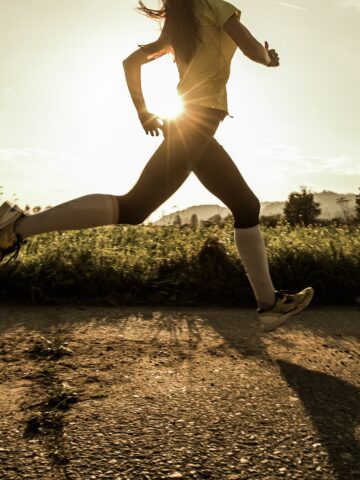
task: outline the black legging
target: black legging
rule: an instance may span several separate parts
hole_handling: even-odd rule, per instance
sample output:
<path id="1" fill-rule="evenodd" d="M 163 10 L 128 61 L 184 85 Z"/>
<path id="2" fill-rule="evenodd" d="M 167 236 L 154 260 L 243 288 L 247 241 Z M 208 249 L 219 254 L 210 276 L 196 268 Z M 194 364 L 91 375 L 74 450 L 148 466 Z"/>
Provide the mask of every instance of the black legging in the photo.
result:
<path id="1" fill-rule="evenodd" d="M 164 131 L 165 139 L 146 165 L 139 179 L 132 189 L 125 195 L 118 197 L 119 205 L 119 224 L 140 224 L 179 188 L 189 175 L 192 170 L 205 187 L 216 196 L 229 208 L 233 215 L 235 228 L 249 228 L 259 223 L 259 217 L 260 203 L 243 178 L 233 161 L 224 149 L 213 137 L 224 115 L 222 111 L 201 107 L 188 107 L 185 112 L 177 119 L 168 123 Z"/>

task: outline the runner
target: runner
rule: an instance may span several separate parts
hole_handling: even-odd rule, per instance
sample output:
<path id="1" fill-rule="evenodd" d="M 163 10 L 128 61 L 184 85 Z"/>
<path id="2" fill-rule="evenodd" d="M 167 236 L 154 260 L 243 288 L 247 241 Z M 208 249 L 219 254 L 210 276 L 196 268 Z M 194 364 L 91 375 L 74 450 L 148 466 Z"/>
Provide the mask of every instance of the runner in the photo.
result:
<path id="1" fill-rule="evenodd" d="M 81 197 L 34 215 L 27 215 L 18 207 L 6 202 L 0 207 L 0 260 L 9 254 L 16 256 L 24 239 L 46 232 L 79 229 L 116 224 L 140 224 L 179 188 L 192 171 L 206 188 L 220 199 L 230 210 L 234 217 L 234 234 L 235 242 L 257 301 L 260 324 L 263 331 L 271 331 L 283 324 L 288 318 L 304 309 L 311 301 L 314 292 L 311 286 L 297 293 L 275 290 L 270 275 L 265 246 L 259 225 L 260 203 L 223 147 L 215 140 L 214 135 L 219 125 L 228 114 L 226 85 L 230 74 L 230 65 L 237 47 L 250 59 L 267 67 L 274 68 L 279 66 L 279 56 L 275 49 L 270 49 L 266 41 L 263 47 L 240 21 L 241 13 L 237 7 L 223 0 L 162 0 L 161 9 L 149 9 L 143 2 L 139 2 L 139 11 L 153 19 L 164 21 L 159 38 L 154 42 L 141 46 L 123 62 L 127 84 L 140 121 L 145 132 L 153 136 L 162 133 L 164 140 L 148 162 L 134 187 L 125 196 L 94 194 Z M 141 66 L 169 53 L 173 54 L 179 71 L 178 92 L 183 102 L 184 112 L 174 120 L 163 122 L 158 117 L 147 110 L 141 83 Z"/>

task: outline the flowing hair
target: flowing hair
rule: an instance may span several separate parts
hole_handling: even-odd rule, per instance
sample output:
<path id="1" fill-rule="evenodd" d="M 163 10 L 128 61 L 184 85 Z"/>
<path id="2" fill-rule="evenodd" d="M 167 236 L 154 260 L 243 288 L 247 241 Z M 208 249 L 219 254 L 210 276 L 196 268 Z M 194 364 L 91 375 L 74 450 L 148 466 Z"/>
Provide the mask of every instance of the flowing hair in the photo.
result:
<path id="1" fill-rule="evenodd" d="M 151 55 L 155 55 L 170 46 L 174 50 L 175 58 L 185 63 L 189 63 L 193 56 L 197 47 L 199 39 L 198 33 L 199 27 L 198 21 L 194 13 L 194 2 L 199 0 L 161 0 L 161 5 L 159 9 L 153 9 L 146 7 L 144 3 L 140 0 L 138 10 L 149 18 L 160 21 L 164 19 L 164 23 L 161 34 L 158 40 L 146 45 L 141 45 L 145 52 Z"/>

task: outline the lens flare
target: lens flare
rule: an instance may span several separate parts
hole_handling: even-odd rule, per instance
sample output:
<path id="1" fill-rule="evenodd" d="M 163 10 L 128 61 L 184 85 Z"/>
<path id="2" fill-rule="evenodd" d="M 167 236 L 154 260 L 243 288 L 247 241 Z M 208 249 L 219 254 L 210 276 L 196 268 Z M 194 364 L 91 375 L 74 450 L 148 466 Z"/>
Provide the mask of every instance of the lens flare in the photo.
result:
<path id="1" fill-rule="evenodd" d="M 168 55 L 148 64 L 142 71 L 142 83 L 144 95 L 146 102 L 149 111 L 165 119 L 173 119 L 179 116 L 183 110 L 183 103 L 177 91 L 177 86 L 179 79 L 176 67 L 170 56 Z"/>
<path id="2" fill-rule="evenodd" d="M 176 97 L 170 98 L 166 101 L 161 102 L 158 107 L 156 113 L 159 117 L 170 120 L 174 119 L 181 115 L 183 111 L 183 104 L 180 97 Z"/>

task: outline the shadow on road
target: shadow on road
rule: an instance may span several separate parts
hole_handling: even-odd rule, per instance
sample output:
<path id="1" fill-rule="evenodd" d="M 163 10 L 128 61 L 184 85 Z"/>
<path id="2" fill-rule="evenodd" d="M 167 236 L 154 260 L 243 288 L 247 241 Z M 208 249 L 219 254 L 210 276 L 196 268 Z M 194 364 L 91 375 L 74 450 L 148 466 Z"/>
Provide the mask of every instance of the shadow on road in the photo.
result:
<path id="1" fill-rule="evenodd" d="M 164 357 L 166 344 L 171 344 L 174 354 L 179 360 L 190 359 L 197 350 L 204 347 L 204 337 L 208 341 L 213 339 L 215 347 L 220 353 L 235 352 L 239 355 L 239 360 L 249 358 L 264 360 L 269 367 L 279 369 L 281 376 L 289 387 L 296 392 L 309 418 L 316 429 L 334 470 L 337 480 L 360 479 L 360 451 L 359 434 L 356 430 L 360 424 L 360 388 L 326 373 L 322 373 L 296 364 L 292 355 L 297 351 L 296 338 L 289 335 L 279 335 L 272 337 L 271 343 L 291 355 L 292 362 L 277 359 L 278 354 L 270 354 L 269 342 L 256 332 L 254 314 L 246 310 L 217 310 L 145 308 L 119 309 L 77 309 L 59 310 L 50 308 L 34 309 L 31 320 L 26 309 L 9 308 L 0 317 L 0 332 L 4 335 L 19 327 L 21 339 L 28 341 L 29 333 L 46 335 L 59 330 L 70 338 L 75 327 L 94 328 L 101 333 L 101 328 L 112 326 L 118 335 L 114 341 L 118 343 L 120 336 L 127 333 L 128 327 L 132 333 L 128 340 L 121 340 L 121 348 L 125 348 L 127 343 L 149 346 Z M 348 310 L 344 313 L 329 310 L 323 311 L 313 311 L 300 322 L 295 322 L 287 328 L 292 334 L 305 331 L 315 334 L 320 344 L 324 337 L 333 340 L 334 345 L 343 340 L 351 337 L 355 343 L 360 337 L 359 332 L 358 312 Z M 106 348 L 108 341 L 105 336 L 101 340 Z M 19 336 L 14 342 L 14 349 L 19 343 Z M 305 358 L 311 360 L 310 350 Z M 95 337 L 94 345 L 99 343 Z M 338 354 L 339 348 L 333 354 Z"/>
<path id="2" fill-rule="evenodd" d="M 296 392 L 308 414 L 320 437 L 322 443 L 327 451 L 338 480 L 349 480 L 349 478 L 360 478 L 360 444 L 355 435 L 355 430 L 360 421 L 360 389 L 347 382 L 326 374 L 310 370 L 283 360 L 277 360 L 282 376 L 291 388 Z M 348 475 L 352 471 L 356 477 Z"/>
<path id="3" fill-rule="evenodd" d="M 222 321 L 208 315 L 205 320 L 225 341 L 228 346 L 236 350 L 243 358 L 256 357 L 265 361 L 270 365 L 278 367 L 281 375 L 291 389 L 295 391 L 319 436 L 321 443 L 326 450 L 337 480 L 360 479 L 360 443 L 358 439 L 360 432 L 356 433 L 356 429 L 360 427 L 360 388 L 335 376 L 309 369 L 291 362 L 279 359 L 269 353 L 267 343 L 262 340 L 263 336 L 254 329 L 251 336 L 246 332 L 241 324 L 237 325 L 232 319 Z M 324 322 L 315 326 L 308 323 L 307 327 L 312 326 L 313 331 L 319 335 L 319 339 L 323 336 L 334 337 L 336 340 L 346 338 L 348 335 L 359 339 L 358 328 L 344 330 L 340 321 L 336 324 L 332 318 L 334 326 Z M 272 342 L 291 350 L 297 346 L 288 338 L 277 335 L 272 337 Z M 300 327 L 294 326 L 292 332 Z"/>

